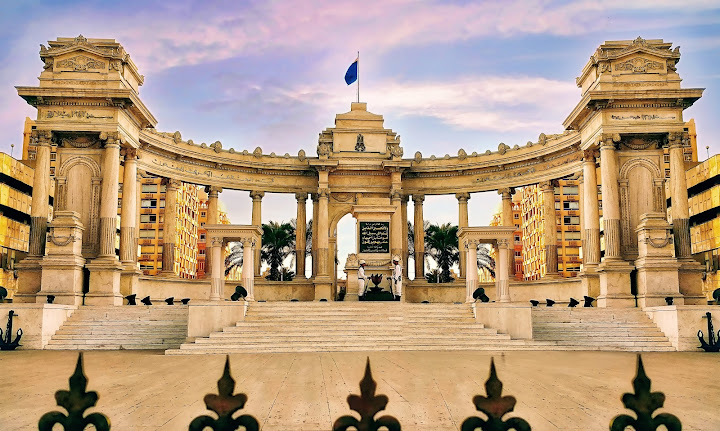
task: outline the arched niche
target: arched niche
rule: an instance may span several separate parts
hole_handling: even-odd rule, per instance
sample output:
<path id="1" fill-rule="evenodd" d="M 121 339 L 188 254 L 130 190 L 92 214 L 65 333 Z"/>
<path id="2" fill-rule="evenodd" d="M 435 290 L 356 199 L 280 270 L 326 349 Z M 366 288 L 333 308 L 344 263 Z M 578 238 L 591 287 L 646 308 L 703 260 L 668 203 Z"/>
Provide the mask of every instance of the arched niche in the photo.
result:
<path id="1" fill-rule="evenodd" d="M 99 164 L 93 158 L 86 156 L 72 156 L 63 161 L 56 177 L 57 184 L 56 195 L 58 201 L 56 206 L 60 210 L 69 210 L 77 212 L 85 229 L 83 233 L 82 252 L 84 257 L 93 257 L 97 254 L 99 245 L 98 234 L 99 209 L 102 177 Z"/>
<path id="2" fill-rule="evenodd" d="M 638 251 L 636 228 L 640 222 L 641 215 L 650 212 L 665 212 L 663 183 L 664 177 L 656 160 L 649 158 L 634 158 L 623 164 L 620 170 L 619 181 L 621 204 L 621 252 L 626 259 L 633 259 L 637 257 Z"/>

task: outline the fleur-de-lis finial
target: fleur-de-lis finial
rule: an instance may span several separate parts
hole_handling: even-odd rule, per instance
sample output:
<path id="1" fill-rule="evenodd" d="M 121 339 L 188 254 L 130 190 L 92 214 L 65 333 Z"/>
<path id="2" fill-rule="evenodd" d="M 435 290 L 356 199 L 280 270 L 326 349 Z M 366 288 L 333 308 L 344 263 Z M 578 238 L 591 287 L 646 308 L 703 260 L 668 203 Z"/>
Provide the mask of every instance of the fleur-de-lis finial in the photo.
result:
<path id="1" fill-rule="evenodd" d="M 215 431 L 232 431 L 237 430 L 240 426 L 244 427 L 246 431 L 257 431 L 259 428 L 259 422 L 251 415 L 242 415 L 236 418 L 231 417 L 236 412 L 242 409 L 247 401 L 247 396 L 243 393 L 233 394 L 235 387 L 235 381 L 232 377 L 230 371 L 229 355 L 227 355 L 223 374 L 218 381 L 218 395 L 212 394 L 207 394 L 204 399 L 207 409 L 213 411 L 218 415 L 218 420 L 207 415 L 203 415 L 196 418 L 190 423 L 189 431 L 201 431 L 208 427 Z"/>
<path id="2" fill-rule="evenodd" d="M 80 351 L 75 370 L 69 381 L 69 391 L 63 390 L 56 391 L 55 397 L 58 405 L 66 409 L 68 413 L 67 415 L 57 411 L 48 412 L 40 418 L 38 425 L 40 431 L 51 431 L 55 424 L 60 424 L 65 431 L 82 431 L 90 424 L 94 425 L 97 431 L 109 431 L 110 427 L 110 422 L 106 416 L 100 413 L 93 413 L 83 418 L 84 411 L 95 406 L 99 397 L 95 391 L 86 392 L 88 380 L 84 374 L 83 365 L 83 355 Z"/>
<path id="3" fill-rule="evenodd" d="M 486 415 L 488 419 L 484 420 L 476 416 L 468 417 L 462 424 L 461 431 L 473 431 L 479 428 L 483 431 L 505 431 L 509 430 L 524 431 L 531 431 L 530 425 L 523 419 L 514 417 L 503 422 L 502 417 L 508 413 L 513 411 L 517 400 L 512 396 L 502 396 L 502 390 L 503 386 L 502 382 L 498 379 L 493 359 L 491 359 L 490 374 L 485 384 L 487 396 L 478 395 L 472 398 L 477 410 L 482 412 Z"/>
<path id="4" fill-rule="evenodd" d="M 376 383 L 373 379 L 369 360 L 368 356 L 364 376 L 360 383 L 361 396 L 353 394 L 349 395 L 347 399 L 350 409 L 359 413 L 361 417 L 361 420 L 349 415 L 343 416 L 337 419 L 333 425 L 333 431 L 345 431 L 352 427 L 358 431 L 376 431 L 385 426 L 390 431 L 401 431 L 401 425 L 395 417 L 386 415 L 374 420 L 375 415 L 386 408 L 388 401 L 388 397 L 384 395 L 375 395 L 376 387 Z"/>
<path id="5" fill-rule="evenodd" d="M 611 422 L 610 431 L 623 431 L 629 426 L 633 427 L 635 431 L 654 431 L 663 424 L 670 431 L 681 431 L 682 427 L 680 420 L 674 415 L 667 413 L 663 413 L 659 414 L 653 418 L 652 415 L 655 410 L 662 408 L 665 400 L 665 395 L 661 392 L 651 392 L 651 381 L 646 374 L 644 368 L 641 356 L 639 353 L 637 359 L 637 371 L 636 376 L 633 382 L 634 393 L 627 393 L 623 394 L 622 399 L 623 405 L 628 409 L 636 413 L 637 419 L 625 414 L 617 416 Z"/>

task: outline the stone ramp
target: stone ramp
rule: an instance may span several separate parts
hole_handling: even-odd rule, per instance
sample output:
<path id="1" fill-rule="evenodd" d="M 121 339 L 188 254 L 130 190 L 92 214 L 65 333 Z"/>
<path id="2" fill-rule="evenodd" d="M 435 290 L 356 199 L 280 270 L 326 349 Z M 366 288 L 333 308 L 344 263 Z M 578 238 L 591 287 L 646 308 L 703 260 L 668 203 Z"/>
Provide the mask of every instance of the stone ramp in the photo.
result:
<path id="1" fill-rule="evenodd" d="M 167 306 L 169 305 L 141 306 L 99 307 L 81 307 L 72 314 L 64 324 L 52 337 L 45 349 L 52 350 L 130 350 L 153 349 L 164 350 L 177 347 L 186 340 L 188 313 L 188 307 L 180 305 Z"/>
<path id="2" fill-rule="evenodd" d="M 299 302 L 295 303 L 251 303 L 245 320 L 191 343 L 182 344 L 179 349 L 166 350 L 167 355 L 182 354 L 301 352 L 367 351 L 432 350 L 441 351 L 456 350 L 503 350 L 526 349 L 526 342 L 512 339 L 508 336 L 475 322 L 470 306 L 463 304 L 410 304 L 395 302 Z"/>
<path id="3" fill-rule="evenodd" d="M 676 351 L 664 334 L 644 312 L 636 308 L 620 308 L 614 309 L 600 308 L 538 307 L 532 309 L 533 333 L 533 345 L 540 350 L 546 346 L 555 350 L 656 351 Z"/>

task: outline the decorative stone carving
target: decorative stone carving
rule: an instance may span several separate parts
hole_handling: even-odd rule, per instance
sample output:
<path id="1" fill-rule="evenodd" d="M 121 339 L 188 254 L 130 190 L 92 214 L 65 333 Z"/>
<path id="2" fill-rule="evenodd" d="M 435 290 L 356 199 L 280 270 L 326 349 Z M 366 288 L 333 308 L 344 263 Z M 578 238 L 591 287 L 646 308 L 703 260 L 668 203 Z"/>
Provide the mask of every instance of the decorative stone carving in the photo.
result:
<path id="1" fill-rule="evenodd" d="M 510 147 L 505 144 L 501 142 L 498 146 L 498 153 L 502 155 L 504 155 Z"/>
<path id="2" fill-rule="evenodd" d="M 60 143 L 62 147 L 71 148 L 84 148 L 99 147 L 100 143 L 99 139 L 95 136 L 82 134 L 84 135 L 70 136 L 60 138 Z"/>
<path id="3" fill-rule="evenodd" d="M 317 152 L 318 156 L 322 157 L 326 157 L 329 156 L 333 149 L 331 143 L 323 142 L 322 142 L 318 144 L 317 148 Z"/>
<path id="4" fill-rule="evenodd" d="M 298 153 L 298 158 L 300 162 L 304 162 L 306 159 L 306 154 L 304 150 L 302 148 Z"/>
<path id="5" fill-rule="evenodd" d="M 356 142 L 355 151 L 362 152 L 364 152 L 366 149 L 364 142 L 364 138 L 362 134 L 358 134 Z"/>
<path id="6" fill-rule="evenodd" d="M 76 71 L 85 71 L 97 69 L 104 70 L 106 66 L 104 62 L 96 60 L 90 57 L 82 55 L 77 56 L 61 60 L 56 64 L 60 68 L 70 68 Z"/>
<path id="7" fill-rule="evenodd" d="M 420 151 L 416 151 L 414 157 L 414 159 L 416 163 L 420 163 L 422 160 L 422 153 Z"/>
<path id="8" fill-rule="evenodd" d="M 538 138 L 538 144 L 541 145 L 546 145 L 547 141 L 547 135 L 541 132 Z"/>
<path id="9" fill-rule="evenodd" d="M 467 158 L 467 154 L 464 149 L 461 148 L 458 152 L 458 159 L 461 160 L 461 161 L 466 159 Z"/>
<path id="10" fill-rule="evenodd" d="M 100 132 L 99 138 L 101 141 L 105 141 L 105 145 L 117 145 L 125 143 L 125 138 L 118 132 Z"/>
<path id="11" fill-rule="evenodd" d="M 650 70 L 657 70 L 661 71 L 663 67 L 662 63 L 639 57 L 637 57 L 615 65 L 615 71 L 630 71 L 633 73 L 646 73 Z"/>
<path id="12" fill-rule="evenodd" d="M 387 144 L 387 149 L 393 158 L 401 158 L 403 155 L 403 149 L 400 145 L 396 144 Z"/>
<path id="13" fill-rule="evenodd" d="M 359 265 L 359 260 L 357 254 L 353 253 L 352 253 L 348 255 L 346 262 L 346 268 L 349 267 L 358 267 Z"/>
<path id="14" fill-rule="evenodd" d="M 181 134 L 179 131 L 175 131 L 172 135 L 172 139 L 175 144 L 178 144 L 182 142 L 182 139 Z"/>
<path id="15" fill-rule="evenodd" d="M 464 192 L 460 193 L 456 193 L 455 196 L 459 203 L 466 203 L 470 198 L 470 193 Z"/>
<path id="16" fill-rule="evenodd" d="M 630 149 L 635 150 L 643 150 L 651 148 L 660 148 L 662 145 L 662 136 L 657 136 L 652 135 L 648 136 L 623 136 L 620 141 L 621 145 Z"/>
<path id="17" fill-rule="evenodd" d="M 583 160 L 589 162 L 595 162 L 597 157 L 597 153 L 595 149 L 587 149 L 583 151 Z"/>
<path id="18" fill-rule="evenodd" d="M 48 130 L 33 130 L 31 133 L 31 140 L 35 146 L 48 146 L 52 145 L 52 141 L 53 135 L 52 131 Z"/>
<path id="19" fill-rule="evenodd" d="M 253 156 L 257 158 L 263 157 L 262 156 L 262 151 L 261 147 L 258 146 L 253 152 Z"/>

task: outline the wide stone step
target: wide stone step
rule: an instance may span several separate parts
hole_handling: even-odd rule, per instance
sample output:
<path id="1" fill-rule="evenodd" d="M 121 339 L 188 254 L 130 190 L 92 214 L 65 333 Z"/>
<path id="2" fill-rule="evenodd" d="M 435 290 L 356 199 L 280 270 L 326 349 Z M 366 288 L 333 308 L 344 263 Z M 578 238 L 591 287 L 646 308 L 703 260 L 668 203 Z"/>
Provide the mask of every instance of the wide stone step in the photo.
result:
<path id="1" fill-rule="evenodd" d="M 321 335 L 311 335 L 281 336 L 257 338 L 222 336 L 218 335 L 207 338 L 202 338 L 196 339 L 195 343 L 200 344 L 226 344 L 230 343 L 235 344 L 254 343 L 261 344 L 279 342 L 296 343 L 315 342 L 319 343 L 334 342 L 346 342 L 351 341 L 355 342 L 396 343 L 406 342 L 408 339 L 449 344 L 460 342 L 489 341 L 505 341 L 510 340 L 510 337 L 496 334 L 480 335 L 466 336 L 468 335 L 455 334 L 447 336 L 428 337 L 430 336 L 401 337 L 379 334 L 370 334 L 368 335 L 357 335 L 338 338 L 331 338 Z"/>
<path id="2" fill-rule="evenodd" d="M 49 345 L 44 348 L 50 350 L 124 350 L 165 350 L 169 348 L 177 348 L 177 345 L 172 345 L 161 343 L 156 343 L 152 344 L 92 344 L 90 345 L 82 344 Z"/>

